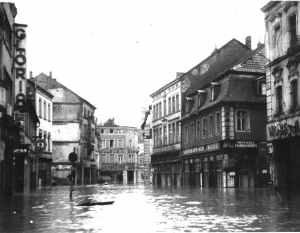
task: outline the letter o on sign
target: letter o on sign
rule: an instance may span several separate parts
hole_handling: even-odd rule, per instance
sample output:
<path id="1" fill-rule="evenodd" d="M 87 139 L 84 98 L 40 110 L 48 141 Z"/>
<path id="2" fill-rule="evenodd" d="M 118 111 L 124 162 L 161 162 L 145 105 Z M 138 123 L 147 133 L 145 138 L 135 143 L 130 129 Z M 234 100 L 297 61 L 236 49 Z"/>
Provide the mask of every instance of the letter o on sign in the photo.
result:
<path id="1" fill-rule="evenodd" d="M 15 31 L 15 35 L 17 39 L 21 40 L 25 39 L 26 36 L 25 31 L 24 29 L 20 28 L 19 28 Z"/>
<path id="2" fill-rule="evenodd" d="M 77 154 L 75 152 L 71 152 L 69 155 L 69 161 L 72 162 L 76 162 L 78 158 Z"/>
<path id="3" fill-rule="evenodd" d="M 26 57 L 22 54 L 18 54 L 15 58 L 15 62 L 20 66 L 22 66 L 26 64 Z"/>

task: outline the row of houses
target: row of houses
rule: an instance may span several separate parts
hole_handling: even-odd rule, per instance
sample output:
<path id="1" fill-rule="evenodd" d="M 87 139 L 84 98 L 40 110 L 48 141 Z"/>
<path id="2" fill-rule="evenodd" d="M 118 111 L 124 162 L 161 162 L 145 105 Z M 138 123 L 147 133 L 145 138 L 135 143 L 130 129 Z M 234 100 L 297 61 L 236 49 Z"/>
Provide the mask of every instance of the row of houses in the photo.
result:
<path id="1" fill-rule="evenodd" d="M 25 193 L 40 187 L 55 184 L 67 184 L 71 166 L 69 155 L 73 152 L 77 154 L 78 159 L 75 163 L 75 184 L 90 184 L 96 182 L 99 168 L 99 159 L 100 137 L 96 129 L 97 120 L 94 116 L 96 107 L 52 77 L 52 72 L 48 75 L 42 73 L 34 77 L 30 71 L 30 77 L 27 77 L 26 34 L 27 25 L 14 23 L 18 8 L 12 3 L 0 3 L 0 106 L 0 191 L 6 193 L 20 192 Z"/>
<path id="2" fill-rule="evenodd" d="M 267 3 L 261 10 L 265 13 L 266 35 L 265 45 L 258 42 L 256 47 L 252 48 L 250 36 L 246 37 L 244 44 L 234 38 L 220 48 L 215 50 L 201 62 L 184 73 L 178 73 L 175 79 L 151 94 L 152 102 L 147 117 L 151 111 L 152 118 L 150 123 L 153 143 L 153 151 L 151 157 L 151 164 L 153 172 L 153 183 L 157 185 L 168 186 L 190 185 L 204 187 L 260 187 L 271 183 L 283 189 L 300 187 L 299 178 L 300 174 L 297 168 L 300 160 L 297 155 L 299 151 L 299 80 L 299 69 L 298 62 L 300 28 L 298 23 L 300 4 L 296 2 L 278 2 Z"/>

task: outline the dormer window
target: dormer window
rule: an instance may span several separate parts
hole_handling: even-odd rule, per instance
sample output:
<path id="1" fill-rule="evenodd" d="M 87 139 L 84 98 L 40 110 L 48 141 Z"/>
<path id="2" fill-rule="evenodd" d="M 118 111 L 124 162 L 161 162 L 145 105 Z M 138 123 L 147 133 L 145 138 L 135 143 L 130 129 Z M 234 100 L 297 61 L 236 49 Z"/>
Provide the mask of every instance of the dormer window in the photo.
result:
<path id="1" fill-rule="evenodd" d="M 214 101 L 216 99 L 217 95 L 217 86 L 220 84 L 216 82 L 211 82 L 210 93 L 210 101 Z"/>
<path id="2" fill-rule="evenodd" d="M 204 104 L 206 96 L 206 91 L 204 90 L 197 90 L 198 96 L 198 107 L 200 107 Z"/>

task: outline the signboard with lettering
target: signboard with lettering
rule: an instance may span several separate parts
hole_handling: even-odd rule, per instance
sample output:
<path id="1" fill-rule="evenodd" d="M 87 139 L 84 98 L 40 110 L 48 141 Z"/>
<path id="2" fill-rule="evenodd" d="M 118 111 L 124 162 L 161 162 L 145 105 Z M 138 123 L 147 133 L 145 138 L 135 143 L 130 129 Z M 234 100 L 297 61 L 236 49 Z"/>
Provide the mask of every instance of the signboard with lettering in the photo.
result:
<path id="1" fill-rule="evenodd" d="M 295 136 L 300 135 L 299 118 L 291 118 L 293 119 L 288 119 L 278 122 L 274 122 L 267 125 L 267 134 L 268 140 L 273 140 L 283 138 L 291 137 Z"/>
<path id="2" fill-rule="evenodd" d="M 26 29 L 27 25 L 21 24 L 14 24 L 15 46 L 14 60 L 15 74 L 15 109 L 20 111 L 24 111 L 24 109 L 26 101 L 26 62 L 27 64 L 26 57 Z"/>

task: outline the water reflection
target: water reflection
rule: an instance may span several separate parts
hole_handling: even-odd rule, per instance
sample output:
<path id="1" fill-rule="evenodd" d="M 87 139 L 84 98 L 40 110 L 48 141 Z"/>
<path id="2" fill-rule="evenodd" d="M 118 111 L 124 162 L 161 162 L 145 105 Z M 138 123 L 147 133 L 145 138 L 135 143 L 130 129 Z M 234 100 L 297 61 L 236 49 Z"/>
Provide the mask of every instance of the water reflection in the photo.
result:
<path id="1" fill-rule="evenodd" d="M 300 199 L 297 195 L 286 198 L 279 197 L 271 190 L 266 189 L 244 190 L 226 189 L 222 190 L 214 189 L 160 189 L 149 186 L 120 186 L 114 185 L 100 186 L 75 187 L 72 202 L 69 198 L 69 187 L 55 187 L 25 196 L 17 196 L 8 199 L 1 197 L 0 216 L 0 232 L 185 232 L 214 231 L 300 231 Z M 97 201 L 115 201 L 113 205 L 83 207 L 76 204 L 87 198 L 91 198 Z"/>

